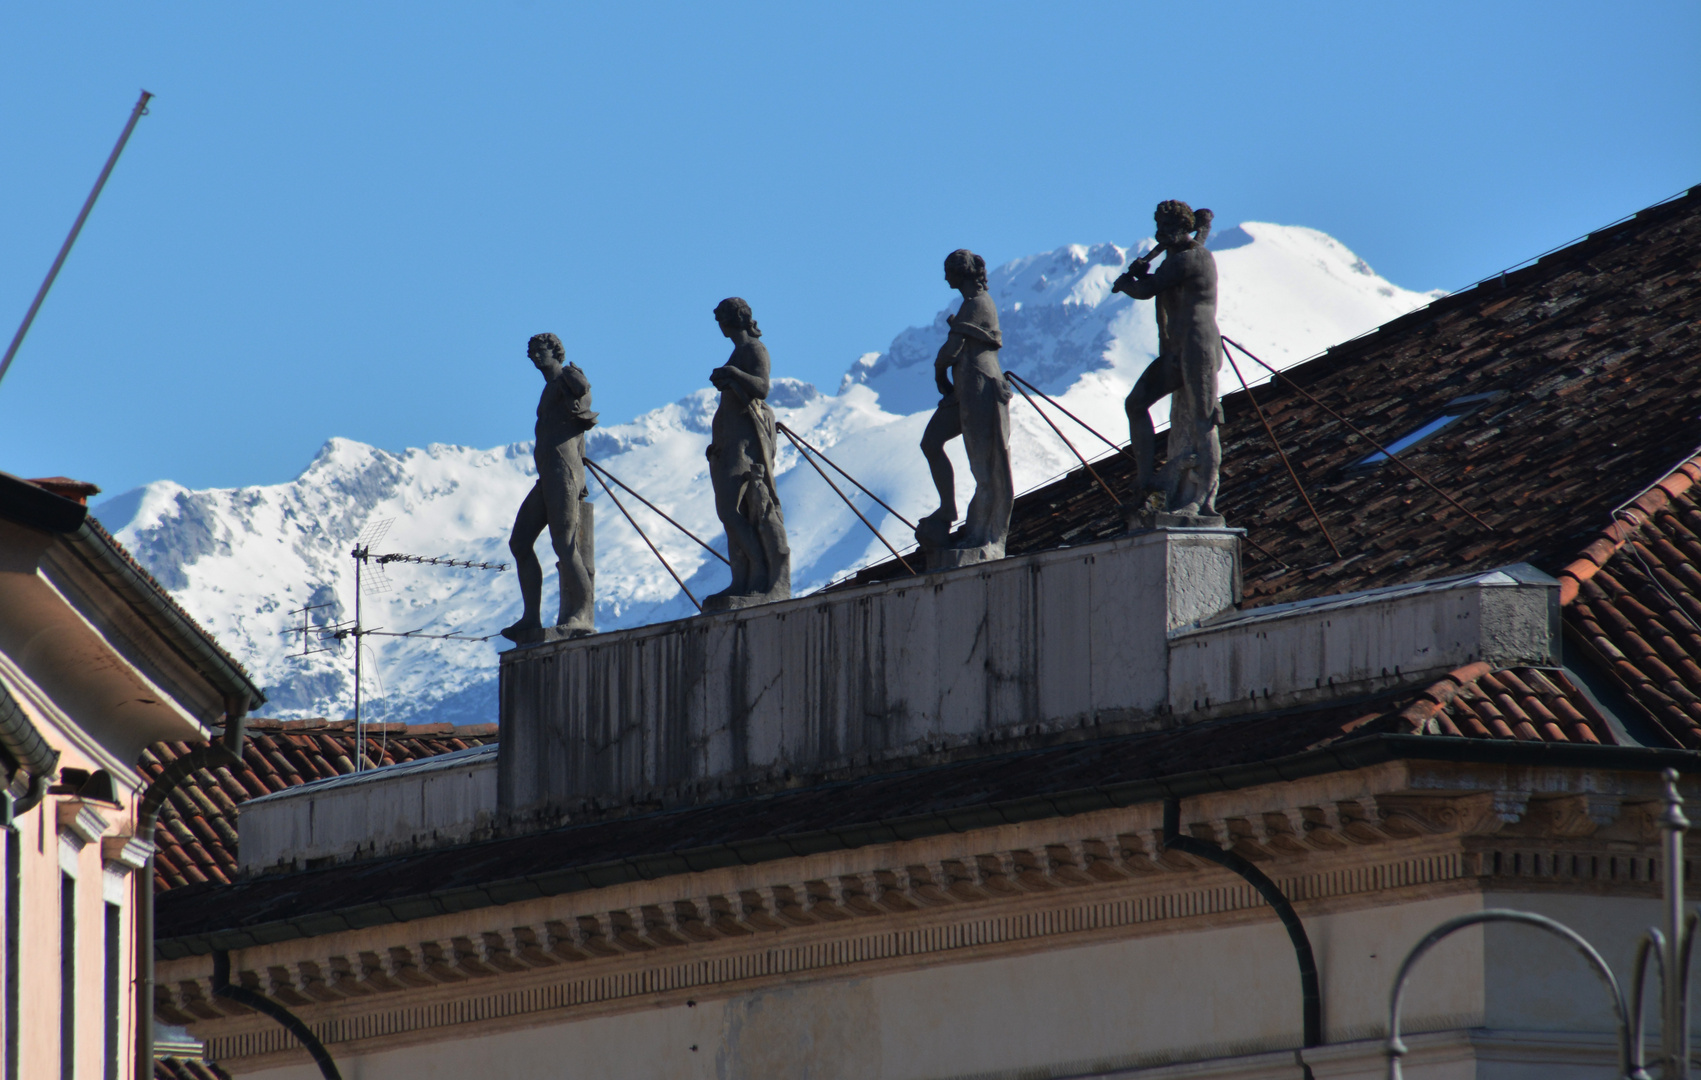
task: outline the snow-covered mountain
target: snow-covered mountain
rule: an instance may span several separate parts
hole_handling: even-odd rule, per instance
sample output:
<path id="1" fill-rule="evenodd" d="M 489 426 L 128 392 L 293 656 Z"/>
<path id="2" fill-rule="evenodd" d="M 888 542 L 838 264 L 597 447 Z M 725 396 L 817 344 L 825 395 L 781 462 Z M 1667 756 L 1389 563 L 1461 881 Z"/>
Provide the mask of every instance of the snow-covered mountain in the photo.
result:
<path id="1" fill-rule="evenodd" d="M 350 550 L 365 528 L 394 520 L 373 549 L 507 562 L 506 537 L 515 509 L 535 478 L 528 442 L 487 450 L 437 444 L 396 453 L 333 437 L 298 479 L 280 485 L 195 491 L 162 480 L 104 502 L 95 512 L 160 580 L 268 688 L 270 716 L 345 716 L 353 701 L 352 644 L 301 655 L 298 609 L 317 604 L 311 623 L 352 619 L 356 590 Z M 1156 351 L 1152 306 L 1110 294 L 1110 285 L 1137 249 L 1072 245 L 1004 264 L 989 275 L 1005 335 L 1002 361 L 1109 436 L 1127 437 L 1120 401 Z M 1216 234 L 1222 328 L 1279 368 L 1361 333 L 1433 298 L 1384 281 L 1339 242 L 1312 229 L 1249 222 Z M 885 351 L 854 361 L 835 394 L 780 377 L 769 400 L 779 417 L 912 521 L 934 508 L 934 493 L 917 445 L 935 403 L 930 361 L 946 333 L 944 309 L 931 325 L 902 331 Z M 597 428 L 588 437 L 588 455 L 724 552 L 703 458 L 716 392 L 703 388 L 625 423 Z M 496 714 L 496 650 L 507 642 L 368 637 L 362 711 L 369 720 L 491 722 Z M 361 619 L 368 628 L 487 636 L 517 617 L 519 604 L 513 574 L 395 563 L 364 578 Z M 780 490 L 792 546 L 794 593 L 803 594 L 887 553 L 789 445 L 779 454 Z M 604 492 L 595 490 L 598 626 L 610 629 L 687 616 L 695 611 Z M 1012 449 L 1019 492 L 1065 471 L 1075 459 L 1021 397 L 1012 402 Z M 698 597 L 725 586 L 724 566 L 629 497 L 621 499 Z M 911 545 L 908 528 L 859 493 L 858 507 L 900 549 Z M 958 452 L 959 505 L 966 507 L 973 483 Z M 1075 443 L 1095 457 L 1104 444 L 1081 432 Z M 539 552 L 547 569 L 554 563 L 545 537 Z M 555 579 L 545 581 L 546 610 Z"/>

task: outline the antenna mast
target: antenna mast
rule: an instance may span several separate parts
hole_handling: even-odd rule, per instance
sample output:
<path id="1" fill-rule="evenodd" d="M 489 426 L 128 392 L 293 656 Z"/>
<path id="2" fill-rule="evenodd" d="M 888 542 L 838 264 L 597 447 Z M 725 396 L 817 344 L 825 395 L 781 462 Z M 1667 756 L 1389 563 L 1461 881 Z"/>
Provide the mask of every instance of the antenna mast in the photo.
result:
<path id="1" fill-rule="evenodd" d="M 69 253 L 140 117 L 147 114 L 147 105 L 153 94 L 143 89 L 126 124 L 49 271 L 33 300 L 21 324 L 0 361 L 0 379 L 3 379 L 46 296 Z"/>

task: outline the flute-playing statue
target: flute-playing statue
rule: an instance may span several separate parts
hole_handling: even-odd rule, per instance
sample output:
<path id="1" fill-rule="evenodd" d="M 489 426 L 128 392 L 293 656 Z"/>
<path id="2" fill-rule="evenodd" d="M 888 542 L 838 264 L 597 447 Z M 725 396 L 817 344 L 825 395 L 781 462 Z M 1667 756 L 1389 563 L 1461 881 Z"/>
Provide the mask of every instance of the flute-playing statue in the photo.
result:
<path id="1" fill-rule="evenodd" d="M 1218 373 L 1224 354 L 1216 320 L 1217 272 L 1213 257 L 1204 245 L 1213 215 L 1209 209 L 1194 211 L 1185 203 L 1171 200 L 1160 203 L 1155 212 L 1157 248 L 1135 261 L 1112 287 L 1136 300 L 1155 299 L 1160 354 L 1137 381 L 1125 404 L 1137 470 L 1137 505 L 1129 511 L 1129 527 L 1223 525 L 1214 504 L 1218 488 L 1221 457 L 1219 430 L 1223 415 L 1218 395 Z M 1165 395 L 1172 395 L 1167 460 L 1162 475 L 1154 478 L 1154 430 L 1148 409 Z M 1160 253 L 1166 256 L 1155 272 L 1150 271 L 1150 262 Z"/>

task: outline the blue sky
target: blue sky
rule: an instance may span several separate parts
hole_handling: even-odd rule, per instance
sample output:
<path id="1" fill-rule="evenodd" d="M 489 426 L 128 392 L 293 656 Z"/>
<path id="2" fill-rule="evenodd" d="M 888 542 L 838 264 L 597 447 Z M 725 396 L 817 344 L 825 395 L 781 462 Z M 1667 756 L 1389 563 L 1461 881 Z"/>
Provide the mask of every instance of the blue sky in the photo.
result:
<path id="1" fill-rule="evenodd" d="M 0 392 L 0 470 L 91 479 L 113 494 L 155 478 L 218 487 L 288 480 L 335 434 L 395 449 L 437 441 L 488 447 L 528 438 L 537 377 L 523 357 L 528 335 L 554 329 L 590 375 L 605 420 L 622 420 L 698 388 L 727 351 L 709 312 L 727 294 L 751 300 L 779 372 L 834 388 L 845 366 L 948 301 L 939 267 L 945 252 L 967 245 L 994 263 L 1073 242 L 1130 242 L 1149 234 L 1151 206 L 1168 196 L 1215 208 L 1223 225 L 1249 219 L 1313 226 L 1336 236 L 1400 286 L 1457 288 L 1701 181 L 1701 5 L 1693 3 L 1149 4 L 562 5 L 541 3 L 212 5 L 4 4 L 0 16 L 0 338 L 9 339 L 142 86 L 157 94 Z"/>

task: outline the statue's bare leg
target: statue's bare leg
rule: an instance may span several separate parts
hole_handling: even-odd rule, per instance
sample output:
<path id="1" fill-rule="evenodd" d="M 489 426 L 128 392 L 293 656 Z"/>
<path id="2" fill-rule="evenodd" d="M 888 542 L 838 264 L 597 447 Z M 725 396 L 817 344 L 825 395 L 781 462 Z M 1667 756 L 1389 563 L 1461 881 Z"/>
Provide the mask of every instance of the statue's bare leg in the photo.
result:
<path id="1" fill-rule="evenodd" d="M 520 634 L 541 628 L 540 614 L 542 571 L 534 549 L 536 541 L 548 524 L 547 511 L 541 483 L 535 483 L 518 510 L 509 541 L 509 549 L 514 559 L 522 596 L 523 610 L 520 620 L 502 631 L 503 635 L 517 641 Z"/>
<path id="2" fill-rule="evenodd" d="M 1179 381 L 1163 357 L 1158 357 L 1146 368 L 1125 400 L 1125 410 L 1129 421 L 1130 439 L 1137 470 L 1135 496 L 1141 505 L 1154 486 L 1155 430 L 1149 409 L 1165 396 L 1179 388 Z"/>
<path id="3" fill-rule="evenodd" d="M 961 417 L 955 394 L 945 396 L 925 427 L 920 446 L 939 495 L 940 507 L 922 520 L 916 531 L 919 540 L 927 532 L 931 546 L 943 546 L 957 515 L 954 470 L 944 448 L 948 441 L 962 434 Z"/>
<path id="4" fill-rule="evenodd" d="M 567 477 L 546 489 L 546 503 L 552 545 L 556 554 L 560 588 L 560 606 L 556 625 L 571 631 L 588 633 L 594 631 L 594 613 L 591 609 L 592 579 L 580 546 L 580 488 Z"/>

